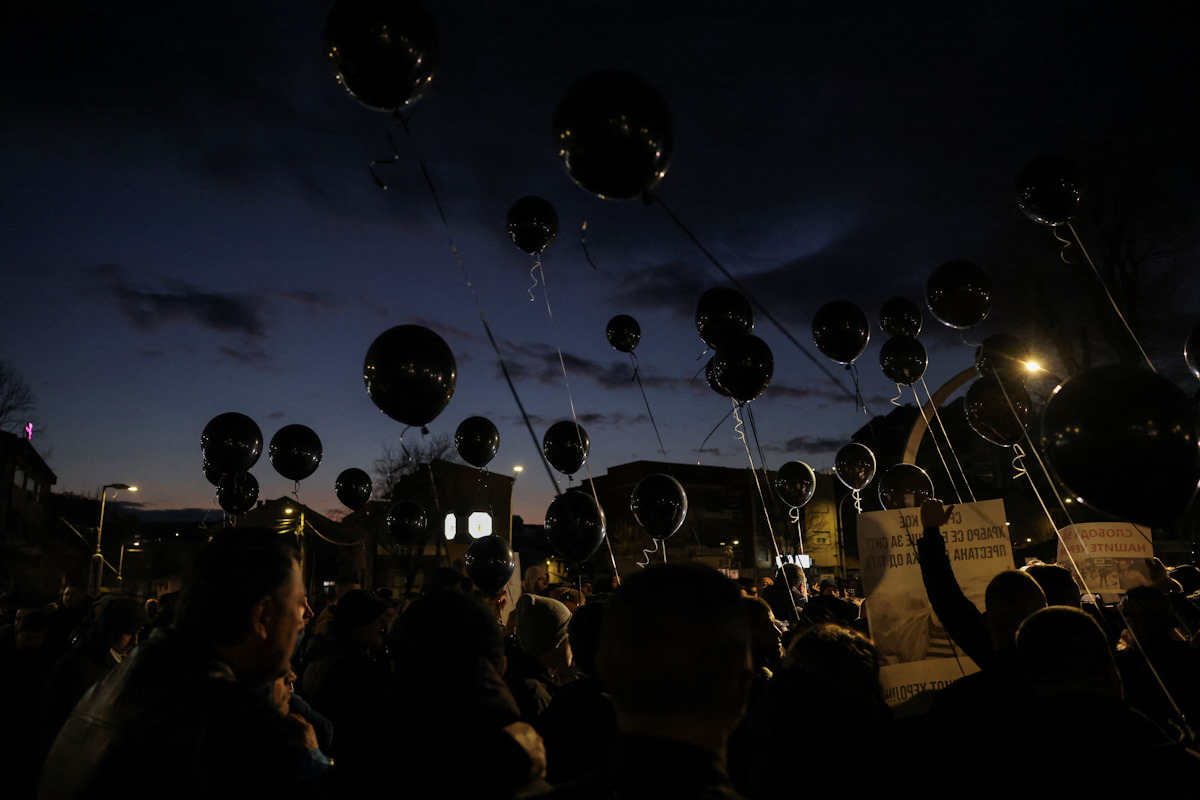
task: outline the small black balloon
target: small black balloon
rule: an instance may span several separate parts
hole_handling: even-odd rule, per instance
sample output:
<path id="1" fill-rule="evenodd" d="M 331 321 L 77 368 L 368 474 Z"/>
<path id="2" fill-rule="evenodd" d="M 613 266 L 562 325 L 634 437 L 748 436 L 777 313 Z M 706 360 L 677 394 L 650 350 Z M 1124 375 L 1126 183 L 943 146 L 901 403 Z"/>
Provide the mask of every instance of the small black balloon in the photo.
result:
<path id="1" fill-rule="evenodd" d="M 718 349 L 712 360 L 712 378 L 726 395 L 740 402 L 749 402 L 763 393 L 773 377 L 774 365 L 772 352 L 767 344 L 751 333 L 729 339 Z"/>
<path id="2" fill-rule="evenodd" d="M 980 437 L 999 446 L 1010 447 L 1021 443 L 1025 437 L 1025 431 L 1032 418 L 1032 402 L 1028 392 L 1020 382 L 1004 382 L 992 375 L 977 380 L 969 387 L 964 400 L 964 410 L 968 424 Z"/>
<path id="3" fill-rule="evenodd" d="M 642 478 L 636 485 L 631 495 L 631 509 L 637 521 L 654 540 L 664 540 L 670 537 L 682 526 L 687 513 L 688 503 L 686 494 L 681 484 L 672 476 L 660 473 L 655 473 Z"/>
<path id="4" fill-rule="evenodd" d="M 884 375 L 897 384 L 909 386 L 922 378 L 928 365 L 928 358 L 924 346 L 915 338 L 908 336 L 894 336 L 882 345 L 880 352 L 880 365 Z"/>
<path id="5" fill-rule="evenodd" d="M 1064 157 L 1057 155 L 1042 155 L 1030 161 L 1020 172 L 1015 187 L 1019 206 L 1025 215 L 1037 222 L 1053 226 L 1068 222 L 1078 208 L 1081 198 L 1078 171 L 1073 163 Z"/>
<path id="6" fill-rule="evenodd" d="M 812 326 L 814 342 L 820 351 L 834 361 L 846 365 L 853 363 L 864 351 L 870 339 L 870 326 L 866 314 L 856 305 L 847 301 L 833 301 L 822 306 L 814 316 Z"/>
<path id="7" fill-rule="evenodd" d="M 627 353 L 632 353 L 639 343 L 641 334 L 640 325 L 632 316 L 622 314 L 613 317 L 608 323 L 606 330 L 606 336 L 611 346 L 616 350 Z"/>
<path id="8" fill-rule="evenodd" d="M 325 28 L 326 47 L 338 80 L 356 100 L 373 109 L 393 112 L 418 99 L 429 85 L 437 64 L 439 43 L 433 19 L 418 0 L 337 0 L 328 16 Z"/>
<path id="9" fill-rule="evenodd" d="M 1200 323 L 1194 326 L 1185 343 L 1183 353 L 1186 364 L 1193 375 L 1200 380 Z"/>
<path id="10" fill-rule="evenodd" d="M 584 428 L 571 420 L 564 420 L 555 423 L 548 429 L 543 439 L 543 452 L 547 460 L 555 469 L 564 474 L 571 475 L 578 471 L 586 461 L 590 450 L 590 440 Z"/>
<path id="11" fill-rule="evenodd" d="M 465 571 L 475 585 L 482 591 L 488 594 L 499 592 L 509 581 L 515 569 L 516 563 L 514 553 L 509 543 L 499 536 L 492 534 L 476 540 L 469 546 L 464 561 Z"/>
<path id="12" fill-rule="evenodd" d="M 259 496 L 259 485 L 255 477 L 250 472 L 225 475 L 218 484 L 216 492 L 218 503 L 225 512 L 232 515 L 239 515 L 245 513 L 253 508 Z"/>
<path id="13" fill-rule="evenodd" d="M 992 288 L 990 278 L 982 268 L 970 262 L 958 260 L 949 262 L 937 268 L 927 282 L 926 291 L 927 304 L 934 317 L 947 326 L 958 329 L 967 329 L 982 322 L 990 313 Z"/>
<path id="14" fill-rule="evenodd" d="M 440 336 L 427 328 L 416 325 L 401 325 L 389 329 L 377 337 L 368 350 L 364 363 L 364 380 L 368 394 L 377 407 L 390 417 L 409 426 L 424 426 L 437 417 L 444 409 L 453 395 L 456 383 L 456 361 L 450 348 Z"/>
<path id="15" fill-rule="evenodd" d="M 557 552 L 569 561 L 580 563 L 591 557 L 603 542 L 606 534 L 605 514 L 591 494 L 583 491 L 568 491 L 556 497 L 546 512 L 544 526 L 547 538 Z"/>
<path id="16" fill-rule="evenodd" d="M 793 508 L 800 508 L 806 505 L 814 496 L 816 487 L 816 476 L 811 467 L 802 461 L 788 461 L 779 468 L 774 484 L 778 496 L 788 505 Z"/>
<path id="17" fill-rule="evenodd" d="M 1029 351 L 1027 345 L 1020 338 L 1007 334 L 997 334 L 986 338 L 976 350 L 975 359 L 975 366 L 980 375 L 986 377 L 995 376 L 1007 383 L 1017 382 L 1024 383 L 1030 371 L 1026 365 L 1029 360 Z"/>
<path id="18" fill-rule="evenodd" d="M 317 434 L 305 425 L 293 424 L 281 428 L 272 438 L 269 449 L 269 458 L 276 471 L 285 478 L 296 481 L 303 480 L 315 472 L 323 457 L 322 444 Z"/>
<path id="19" fill-rule="evenodd" d="M 927 473 L 915 464 L 901 463 L 888 467 L 880 476 L 878 487 L 879 500 L 885 509 L 892 510 L 907 508 L 919 508 L 925 500 L 932 499 L 934 492 L 932 482 Z"/>
<path id="20" fill-rule="evenodd" d="M 853 490 L 860 490 L 866 487 L 874 477 L 876 469 L 876 460 L 872 451 L 863 444 L 852 442 L 840 449 L 835 458 L 834 472 L 844 485 Z"/>
<path id="21" fill-rule="evenodd" d="M 541 253 L 552 243 L 558 232 L 558 216 L 553 206 L 546 200 L 537 196 L 527 196 L 519 199 L 510 206 L 507 215 L 507 225 L 509 234 L 516 246 L 524 252 L 532 255 Z"/>
<path id="22" fill-rule="evenodd" d="M 1091 507 L 1127 521 L 1159 527 L 1169 526 L 1179 520 L 1190 507 L 1200 481 L 1200 413 L 1184 392 L 1170 381 L 1148 370 L 1117 365 L 1094 367 L 1069 379 L 1052 394 L 1042 415 L 1040 442 L 1042 451 L 1056 476 L 1074 494 Z"/>
<path id="23" fill-rule="evenodd" d="M 880 328 L 891 336 L 905 336 L 916 337 L 922 328 L 923 318 L 919 307 L 908 298 L 896 297 L 885 302 L 880 311 Z"/>
<path id="24" fill-rule="evenodd" d="M 373 488 L 370 476 L 363 470 L 356 468 L 348 468 L 340 473 L 335 482 L 335 493 L 340 502 L 353 511 L 360 510 L 370 499 Z"/>
<path id="25" fill-rule="evenodd" d="M 424 542 L 427 534 L 428 522 L 426 512 L 420 504 L 410 500 L 403 500 L 396 503 L 389 509 L 386 520 L 388 531 L 395 542 L 399 545 L 418 545 Z"/>
<path id="26" fill-rule="evenodd" d="M 754 327 L 754 317 L 752 308 L 746 297 L 736 290 L 725 287 L 713 287 L 703 293 L 699 299 L 695 316 L 695 323 L 702 341 L 711 348 L 717 349 L 725 342 L 735 337 L 750 333 Z"/>
<path id="27" fill-rule="evenodd" d="M 584 189 L 602 198 L 623 199 L 639 197 L 650 191 L 666 173 L 673 145 L 673 132 L 670 114 L 663 99 L 656 89 L 632 73 L 608 69 L 587 76 L 569 88 L 560 101 L 554 115 L 553 128 L 560 156 L 571 178 Z"/>
<path id="28" fill-rule="evenodd" d="M 235 412 L 227 412 L 214 417 L 205 427 L 201 436 L 201 446 L 204 459 L 209 467 L 224 474 L 232 474 L 246 472 L 256 463 L 262 451 L 263 441 L 260 428 L 249 416 Z"/>
<path id="29" fill-rule="evenodd" d="M 458 454 L 469 464 L 478 468 L 484 468 L 497 454 L 500 443 L 500 437 L 497 428 L 489 419 L 479 416 L 466 418 L 458 427 L 455 436 L 455 444 Z"/>

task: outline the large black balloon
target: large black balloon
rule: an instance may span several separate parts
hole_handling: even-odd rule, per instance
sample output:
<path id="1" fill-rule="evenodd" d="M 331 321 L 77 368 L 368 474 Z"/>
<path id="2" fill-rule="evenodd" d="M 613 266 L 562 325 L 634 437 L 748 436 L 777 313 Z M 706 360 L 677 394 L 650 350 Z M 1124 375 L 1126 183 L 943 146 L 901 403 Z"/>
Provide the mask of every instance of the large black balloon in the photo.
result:
<path id="1" fill-rule="evenodd" d="M 719 347 L 712 360 L 712 378 L 725 394 L 740 402 L 749 402 L 763 393 L 773 377 L 774 365 L 772 352 L 767 344 L 752 334 L 746 334 L 729 340 Z"/>
<path id="2" fill-rule="evenodd" d="M 489 419 L 479 416 L 466 418 L 458 427 L 455 436 L 455 446 L 458 453 L 467 463 L 478 468 L 484 468 L 497 454 L 500 442 L 499 432 L 494 424 Z"/>
<path id="3" fill-rule="evenodd" d="M 1042 155 L 1029 162 L 1020 172 L 1015 186 L 1019 206 L 1025 215 L 1037 222 L 1053 226 L 1068 222 L 1077 209 L 1081 199 L 1078 171 L 1072 162 L 1064 157 L 1056 155 Z"/>
<path id="4" fill-rule="evenodd" d="M 1030 373 L 1027 364 L 1029 360 L 1029 349 L 1023 340 L 1009 334 L 997 334 L 986 338 L 976 350 L 975 359 L 975 366 L 980 375 L 986 377 L 995 376 L 1007 383 L 1024 383 Z"/>
<path id="5" fill-rule="evenodd" d="M 928 365 L 928 358 L 925 348 L 916 338 L 901 335 L 893 337 L 884 343 L 880 351 L 880 366 L 886 377 L 898 384 L 909 386 L 922 378 Z"/>
<path id="6" fill-rule="evenodd" d="M 234 474 L 248 471 L 257 461 L 262 451 L 263 443 L 262 434 L 257 424 L 248 416 L 235 412 L 227 412 L 214 417 L 205 427 L 201 436 L 201 445 L 204 460 L 208 467 L 223 474 Z"/>
<path id="7" fill-rule="evenodd" d="M 417 545 L 424 542 L 428 531 L 428 521 L 426 513 L 421 505 L 411 500 L 403 500 L 396 503 L 389 509 L 386 520 L 388 531 L 395 542 L 400 545 Z"/>
<path id="8" fill-rule="evenodd" d="M 1189 369 L 1196 378 L 1200 379 L 1200 323 L 1194 326 L 1185 343 L 1183 353 L 1185 361 Z"/>
<path id="9" fill-rule="evenodd" d="M 926 300 L 931 313 L 943 324 L 956 329 L 966 329 L 978 324 L 987 317 L 991 309 L 991 282 L 986 272 L 980 267 L 970 262 L 960 260 L 948 262 L 937 268 L 928 280 L 926 288 Z"/>
<path id="10" fill-rule="evenodd" d="M 418 0 L 337 0 L 327 19 L 325 30 L 326 46 L 339 82 L 361 103 L 376 110 L 392 112 L 418 99 L 431 82 L 437 62 L 439 43 L 433 20 Z"/>
<path id="11" fill-rule="evenodd" d="M 622 314 L 613 317 L 608 323 L 606 330 L 606 337 L 613 348 L 621 352 L 630 353 L 634 351 L 640 340 L 641 332 L 639 323 L 631 316 Z"/>
<path id="12" fill-rule="evenodd" d="M 570 176 L 584 189 L 602 198 L 625 199 L 641 196 L 653 188 L 666 172 L 673 145 L 672 119 L 663 99 L 655 88 L 629 72 L 610 70 L 589 75 L 569 88 L 560 101 L 554 116 L 553 127 L 561 158 Z"/>
<path id="13" fill-rule="evenodd" d="M 216 492 L 218 503 L 225 512 L 232 515 L 239 515 L 245 513 L 253 508 L 259 496 L 259 485 L 256 479 L 252 474 L 246 472 L 224 476 L 218 484 Z"/>
<path id="14" fill-rule="evenodd" d="M 1054 473 L 1068 489 L 1092 507 L 1125 520 L 1157 527 L 1172 525 L 1188 510 L 1200 481 L 1200 413 L 1182 390 L 1166 379 L 1144 369 L 1114 365 L 1092 368 L 1073 377 L 1059 387 L 1049 400 L 1043 413 L 1040 439 L 1043 452 Z"/>
<path id="15" fill-rule="evenodd" d="M 580 469 L 586 461 L 590 450 L 590 440 L 584 428 L 571 420 L 564 420 L 555 423 L 548 429 L 543 438 L 543 452 L 548 462 L 558 471 L 567 475 L 572 475 Z"/>
<path id="16" fill-rule="evenodd" d="M 682 525 L 686 517 L 688 505 L 686 493 L 680 483 L 670 475 L 657 473 L 646 476 L 637 483 L 631 495 L 631 509 L 637 522 L 648 532 L 652 539 L 665 540 L 674 534 Z"/>
<path id="17" fill-rule="evenodd" d="M 870 337 L 870 326 L 866 314 L 856 305 L 847 301 L 833 301 L 822 306 L 814 316 L 812 326 L 814 342 L 820 351 L 834 361 L 847 365 L 852 363 L 864 352 Z"/>
<path id="18" fill-rule="evenodd" d="M 553 206 L 546 200 L 537 196 L 525 196 L 514 202 L 507 212 L 507 225 L 509 234 L 516 246 L 521 250 L 529 254 L 538 254 L 544 251 L 553 241 L 558 231 L 558 216 Z"/>
<path id="19" fill-rule="evenodd" d="M 863 444 L 852 442 L 840 449 L 835 458 L 834 472 L 844 485 L 853 490 L 860 490 L 866 487 L 875 475 L 876 467 L 876 460 L 872 451 Z"/>
<path id="20" fill-rule="evenodd" d="M 885 302 L 880 311 L 880 328 L 891 336 L 905 336 L 916 337 L 922 328 L 923 318 L 919 307 L 908 298 L 896 297 Z"/>
<path id="21" fill-rule="evenodd" d="M 340 473 L 335 482 L 335 493 L 339 501 L 352 510 L 356 511 L 364 507 L 370 499 L 373 487 L 370 475 L 363 470 L 356 468 L 348 468 Z"/>
<path id="22" fill-rule="evenodd" d="M 705 374 L 706 382 L 712 390 L 723 397 L 728 397 L 730 396 L 717 382 L 714 371 L 714 365 L 715 357 L 710 357 L 705 367 Z"/>
<path id="23" fill-rule="evenodd" d="M 778 470 L 774 484 L 778 496 L 788 505 L 793 508 L 799 508 L 804 506 L 813 498 L 816 487 L 816 476 L 811 467 L 802 461 L 789 461 L 782 465 Z"/>
<path id="24" fill-rule="evenodd" d="M 925 500 L 933 499 L 934 493 L 932 481 L 924 470 L 914 464 L 900 463 L 891 466 L 884 470 L 878 482 L 878 492 L 880 501 L 885 509 L 892 510 L 907 508 L 919 508 Z"/>
<path id="25" fill-rule="evenodd" d="M 305 425 L 293 424 L 281 428 L 272 438 L 269 448 L 269 458 L 276 471 L 285 478 L 296 481 L 302 480 L 310 476 L 318 467 L 323 456 L 322 444 L 317 434 Z"/>
<path id="26" fill-rule="evenodd" d="M 699 299 L 695 316 L 695 323 L 702 341 L 711 348 L 717 349 L 725 342 L 735 337 L 750 333 L 754 327 L 754 317 L 752 308 L 746 297 L 736 290 L 725 287 L 713 287 L 703 293 Z"/>
<path id="27" fill-rule="evenodd" d="M 606 534 L 605 514 L 591 494 L 583 491 L 568 491 L 555 498 L 546 512 L 544 526 L 547 538 L 557 552 L 569 561 L 580 563 L 591 557 L 603 542 Z"/>
<path id="28" fill-rule="evenodd" d="M 514 553 L 509 543 L 499 536 L 492 534 L 476 540 L 469 546 L 465 558 L 464 564 L 467 575 L 480 590 L 490 595 L 499 591 L 508 583 L 515 569 L 516 563 Z"/>
<path id="29" fill-rule="evenodd" d="M 202 465 L 203 472 L 207 481 L 214 486 L 219 485 L 220 480 L 227 474 L 212 467 L 205 458 Z"/>
<path id="30" fill-rule="evenodd" d="M 993 376 L 987 376 L 977 380 L 969 387 L 964 400 L 964 408 L 967 422 L 976 433 L 988 441 L 1007 448 L 1020 443 L 1025 439 L 1025 431 L 1032 418 L 1032 403 L 1029 393 L 1020 382 L 1002 381 Z"/>
<path id="31" fill-rule="evenodd" d="M 368 350 L 364 363 L 364 379 L 368 395 L 379 409 L 391 418 L 410 426 L 424 426 L 438 416 L 450 401 L 456 386 L 456 361 L 450 348 L 440 336 L 427 328 L 416 325 L 401 325 L 389 329 L 377 337 Z"/>

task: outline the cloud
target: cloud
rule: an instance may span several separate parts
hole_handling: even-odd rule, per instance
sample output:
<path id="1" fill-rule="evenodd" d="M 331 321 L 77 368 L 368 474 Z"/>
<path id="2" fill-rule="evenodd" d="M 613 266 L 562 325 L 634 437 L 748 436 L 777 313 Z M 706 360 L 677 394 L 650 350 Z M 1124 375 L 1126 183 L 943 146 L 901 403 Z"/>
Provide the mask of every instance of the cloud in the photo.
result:
<path id="1" fill-rule="evenodd" d="M 219 353 L 233 360 L 250 366 L 261 367 L 268 365 L 272 361 L 272 357 L 264 351 L 256 347 L 250 346 L 240 349 L 236 349 L 229 346 L 223 346 L 219 349 Z"/>
<path id="2" fill-rule="evenodd" d="M 651 310 L 669 309 L 679 316 L 689 319 L 694 318 L 697 298 L 708 288 L 718 283 L 707 277 L 707 272 L 698 268 L 694 263 L 676 259 L 635 271 L 624 278 L 620 290 L 614 293 L 612 298 L 618 306 Z"/>
<path id="3" fill-rule="evenodd" d="M 782 453 L 819 454 L 836 451 L 849 442 L 845 439 L 838 437 L 826 437 L 802 435 L 790 439 L 779 445 L 764 445 L 765 450 Z"/>
<path id="4" fill-rule="evenodd" d="M 222 333 L 232 333 L 254 338 L 265 336 L 267 326 L 263 314 L 263 301 L 256 296 L 217 293 L 203 290 L 179 280 L 163 280 L 161 291 L 152 291 L 137 287 L 124 279 L 120 265 L 107 264 L 94 267 L 89 271 L 99 282 L 103 293 L 134 326 L 142 330 L 152 331 L 171 324 L 195 325 Z"/>
<path id="5" fill-rule="evenodd" d="M 306 290 L 294 290 L 279 293 L 278 296 L 285 299 L 306 307 L 312 316 L 316 316 L 321 311 L 328 311 L 336 309 L 339 305 L 329 295 Z"/>

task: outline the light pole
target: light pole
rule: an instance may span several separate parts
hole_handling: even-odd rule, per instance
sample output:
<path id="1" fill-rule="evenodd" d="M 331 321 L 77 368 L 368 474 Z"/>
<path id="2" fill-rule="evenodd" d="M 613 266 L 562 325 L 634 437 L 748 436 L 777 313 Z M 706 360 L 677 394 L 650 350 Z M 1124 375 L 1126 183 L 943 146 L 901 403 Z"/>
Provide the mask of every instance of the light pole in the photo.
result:
<path id="1" fill-rule="evenodd" d="M 121 483 L 105 484 L 101 489 L 102 501 L 96 539 L 96 547 L 92 558 L 88 591 L 90 596 L 94 597 L 98 596 L 102 588 L 103 576 L 103 571 L 105 563 L 101 550 L 104 519 L 108 488 L 114 489 L 114 499 L 117 491 L 124 490 L 136 492 L 138 487 Z"/>

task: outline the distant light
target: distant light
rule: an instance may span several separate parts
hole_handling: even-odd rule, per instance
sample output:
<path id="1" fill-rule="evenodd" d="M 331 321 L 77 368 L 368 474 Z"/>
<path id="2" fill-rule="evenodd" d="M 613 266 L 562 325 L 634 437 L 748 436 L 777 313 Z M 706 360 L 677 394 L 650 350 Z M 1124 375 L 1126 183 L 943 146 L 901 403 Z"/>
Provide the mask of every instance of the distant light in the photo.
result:
<path id="1" fill-rule="evenodd" d="M 519 473 L 523 472 L 523 466 L 519 465 L 513 466 L 513 470 L 515 473 Z"/>
<path id="2" fill-rule="evenodd" d="M 1077 496 L 1076 498 L 1075 496 L 1075 501 L 1080 503 L 1084 502 L 1084 498 Z"/>
<path id="3" fill-rule="evenodd" d="M 1027 361 L 1023 363 L 1029 372 L 1034 372 L 1041 371 L 1042 367 L 1035 361 Z"/>
<path id="4" fill-rule="evenodd" d="M 137 492 L 139 487 L 135 486 L 129 486 L 128 488 L 127 486 L 127 490 L 131 492 Z"/>
<path id="5" fill-rule="evenodd" d="M 1027 543 L 1031 543 L 1032 541 L 1032 539 L 1031 538 L 1027 538 L 1026 541 Z"/>
<path id="6" fill-rule="evenodd" d="M 1065 501 L 1063 501 L 1067 504 L 1069 504 L 1073 502 L 1071 498 L 1065 498 Z"/>
<path id="7" fill-rule="evenodd" d="M 733 540 L 732 544 L 735 546 L 739 545 L 741 541 L 737 540 Z"/>
<path id="8" fill-rule="evenodd" d="M 294 510 L 289 507 L 284 509 L 284 513 L 288 515 L 294 514 Z"/>

